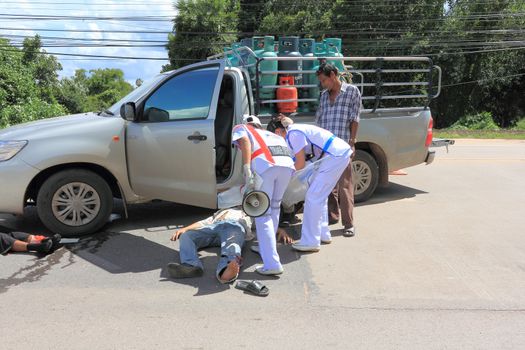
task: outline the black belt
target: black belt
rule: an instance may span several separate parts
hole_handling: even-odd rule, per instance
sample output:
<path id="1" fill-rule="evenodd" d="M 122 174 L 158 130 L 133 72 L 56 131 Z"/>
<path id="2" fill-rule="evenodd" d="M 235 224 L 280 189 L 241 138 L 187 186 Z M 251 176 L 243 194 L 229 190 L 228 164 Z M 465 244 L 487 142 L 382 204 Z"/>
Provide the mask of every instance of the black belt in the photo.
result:
<path id="1" fill-rule="evenodd" d="M 292 154 L 289 148 L 284 146 L 268 146 L 268 150 L 269 149 L 272 156 L 281 156 L 292 157 Z"/>

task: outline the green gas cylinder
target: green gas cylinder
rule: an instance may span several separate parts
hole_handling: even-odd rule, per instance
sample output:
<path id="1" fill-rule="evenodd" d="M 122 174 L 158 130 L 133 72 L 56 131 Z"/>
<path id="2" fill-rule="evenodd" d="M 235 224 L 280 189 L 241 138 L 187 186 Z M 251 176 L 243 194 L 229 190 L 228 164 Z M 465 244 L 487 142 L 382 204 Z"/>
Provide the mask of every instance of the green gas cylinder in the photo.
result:
<path id="1" fill-rule="evenodd" d="M 265 51 L 265 37 L 263 36 L 254 36 L 253 39 L 253 50 L 257 57 L 261 57 L 263 52 Z"/>
<path id="2" fill-rule="evenodd" d="M 298 71 L 302 70 L 302 62 L 299 58 L 303 57 L 299 51 L 299 37 L 295 36 L 290 36 L 286 37 L 281 37 L 279 40 L 279 48 L 278 57 L 293 57 L 299 60 L 288 61 L 279 61 L 278 68 L 279 66 L 279 70 L 293 70 Z M 292 75 L 296 85 L 302 85 L 302 74 L 296 73 Z"/>
<path id="3" fill-rule="evenodd" d="M 324 41 L 326 49 L 326 53 L 327 57 L 343 57 L 343 54 L 341 53 L 342 49 L 342 40 L 339 38 L 328 38 L 324 40 Z M 339 72 L 339 73 L 343 73 L 345 70 L 343 61 L 339 60 L 329 60 L 328 62 L 334 65 L 338 68 Z"/>
<path id="4" fill-rule="evenodd" d="M 300 45 L 299 50 L 303 57 L 314 57 L 315 43 L 315 39 L 300 39 Z M 308 98 L 313 95 L 313 98 L 317 98 L 319 88 L 300 88 L 299 91 L 299 98 Z M 318 84 L 318 80 L 315 73 L 303 73 L 303 85 L 309 85 Z M 307 112 L 311 110 L 311 105 L 316 105 L 309 102 L 303 103 L 305 102 L 299 104 L 299 110 L 303 112 Z M 303 70 L 313 70 L 316 63 L 316 61 L 303 61 Z M 316 94 L 315 90 L 317 90 L 317 96 Z"/>
<path id="5" fill-rule="evenodd" d="M 314 55 L 317 57 L 326 57 L 327 53 L 326 52 L 326 47 L 324 42 L 316 42 L 315 44 L 314 51 Z"/>
<path id="6" fill-rule="evenodd" d="M 275 40 L 273 36 L 265 36 L 264 39 L 263 51 L 260 57 L 277 57 L 277 54 L 274 50 L 274 40 Z M 275 74 L 260 74 L 260 85 L 277 85 L 278 76 Z M 269 71 L 278 71 L 278 61 L 268 61 L 264 60 L 260 63 L 259 68 L 260 72 Z M 260 89 L 260 99 L 274 99 L 275 97 L 276 89 Z M 263 105 L 263 108 L 261 109 L 261 113 L 266 113 L 271 114 L 273 105 Z"/>
<path id="7" fill-rule="evenodd" d="M 241 42 L 241 46 L 246 46 L 253 50 L 254 38 L 250 37 L 251 38 L 245 38 L 241 39 L 240 44 Z"/>
<path id="8" fill-rule="evenodd" d="M 321 90 L 318 79 L 316 74 L 316 78 L 317 88 L 312 88 L 309 92 L 309 97 L 317 99 L 317 101 L 311 103 L 312 109 L 317 109 L 318 105 L 318 100 L 320 96 Z M 319 58 L 323 57 L 327 57 L 327 53 L 326 44 L 323 42 L 316 42 L 314 49 L 314 55 Z M 320 64 L 325 60 L 318 60 L 314 62 L 313 70 L 318 71 Z"/>
<path id="9" fill-rule="evenodd" d="M 249 74 L 252 81 L 256 80 L 255 79 L 255 68 L 256 58 L 247 51 L 246 50 L 242 50 L 241 49 L 240 54 L 246 64 L 253 65 L 253 67 L 248 68 Z M 251 38 L 247 38 L 241 39 L 241 46 L 243 46 L 247 47 L 253 51 L 254 51 L 255 47 L 254 48 L 255 38 L 253 37 L 249 37 Z"/>
<path id="10" fill-rule="evenodd" d="M 232 66 L 239 66 L 239 59 L 237 55 L 233 53 L 230 53 L 226 54 L 227 57 Z M 236 42 L 234 43 L 233 43 L 231 47 L 225 47 L 224 50 L 226 52 L 231 51 L 237 49 L 241 46 L 240 43 Z"/>
<path id="11" fill-rule="evenodd" d="M 260 57 L 277 57 L 277 53 L 274 52 L 274 36 L 264 36 L 264 48 L 262 53 Z M 277 85 L 278 78 L 276 74 L 261 74 L 260 81 L 261 85 Z M 260 72 L 271 71 L 276 71 L 278 68 L 278 61 L 269 61 L 263 60 L 260 64 Z M 275 95 L 275 89 L 261 89 L 260 94 L 262 98 L 269 99 L 273 99 Z"/>

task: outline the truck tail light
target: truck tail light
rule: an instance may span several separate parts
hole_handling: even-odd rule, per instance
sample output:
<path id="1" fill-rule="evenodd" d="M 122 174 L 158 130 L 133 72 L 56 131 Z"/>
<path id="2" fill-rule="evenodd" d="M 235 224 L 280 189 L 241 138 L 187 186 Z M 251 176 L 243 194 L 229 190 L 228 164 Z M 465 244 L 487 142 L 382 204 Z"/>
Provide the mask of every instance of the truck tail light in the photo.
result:
<path id="1" fill-rule="evenodd" d="M 425 146 L 428 147 L 432 144 L 433 136 L 433 119 L 431 116 L 430 119 L 427 131 L 427 135 L 426 139 Z"/>

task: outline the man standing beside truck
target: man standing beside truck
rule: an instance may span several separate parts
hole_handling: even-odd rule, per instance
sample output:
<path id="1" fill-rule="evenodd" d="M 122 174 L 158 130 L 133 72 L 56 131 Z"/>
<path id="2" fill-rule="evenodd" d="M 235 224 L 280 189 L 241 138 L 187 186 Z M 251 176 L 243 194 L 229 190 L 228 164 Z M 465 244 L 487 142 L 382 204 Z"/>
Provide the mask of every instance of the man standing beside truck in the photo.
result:
<path id="1" fill-rule="evenodd" d="M 355 156 L 355 146 L 360 117 L 359 117 L 361 106 L 361 95 L 359 89 L 354 86 L 339 80 L 339 73 L 337 68 L 333 65 L 329 63 L 322 63 L 317 71 L 317 76 L 324 91 L 321 93 L 319 107 L 316 113 L 316 124 L 321 127 L 331 132 L 336 136 L 348 142 L 352 148 L 352 160 Z M 330 224 L 336 224 L 341 217 L 344 229 L 342 234 L 347 237 L 354 237 L 355 231 L 353 216 L 354 198 L 352 176 L 352 166 L 350 162 L 328 199 L 328 215 Z"/>

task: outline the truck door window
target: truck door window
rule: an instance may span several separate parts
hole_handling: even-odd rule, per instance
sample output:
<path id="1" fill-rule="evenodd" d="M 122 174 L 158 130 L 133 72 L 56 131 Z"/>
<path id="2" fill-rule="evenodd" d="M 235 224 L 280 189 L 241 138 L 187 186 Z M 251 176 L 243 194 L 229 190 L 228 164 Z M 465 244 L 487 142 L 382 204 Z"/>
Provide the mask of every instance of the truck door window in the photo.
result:
<path id="1" fill-rule="evenodd" d="M 155 91 L 147 100 L 144 106 L 143 121 L 156 122 L 163 122 L 177 120 L 200 119 L 206 119 L 208 116 L 216 82 L 219 71 L 219 66 L 198 69 L 180 74 L 172 78 Z"/>

